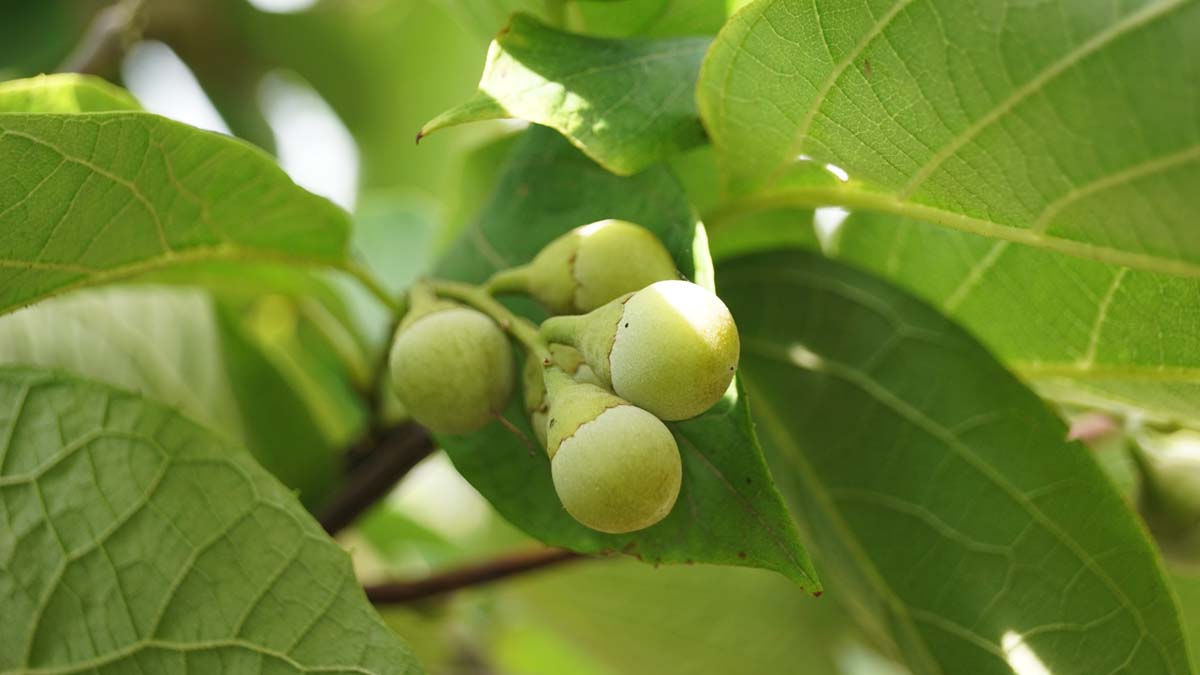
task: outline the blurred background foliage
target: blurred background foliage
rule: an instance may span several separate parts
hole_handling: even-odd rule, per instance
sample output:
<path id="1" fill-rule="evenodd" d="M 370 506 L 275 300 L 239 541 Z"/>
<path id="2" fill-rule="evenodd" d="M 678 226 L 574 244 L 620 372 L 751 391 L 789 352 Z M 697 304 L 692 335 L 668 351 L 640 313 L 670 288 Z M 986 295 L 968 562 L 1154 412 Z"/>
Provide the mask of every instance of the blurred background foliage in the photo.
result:
<path id="1" fill-rule="evenodd" d="M 491 38 L 517 9 L 605 36 L 713 34 L 742 0 L 625 0 L 585 3 L 547 0 L 123 0 L 3 0 L 0 5 L 0 80 L 63 70 L 87 70 L 129 88 L 149 111 L 245 139 L 274 154 L 298 183 L 355 213 L 355 248 L 377 275 L 396 292 L 431 267 L 437 255 L 479 211 L 523 125 L 496 121 L 457 127 L 414 143 L 421 124 L 472 94 Z M 148 391 L 246 444 L 313 509 L 335 487 L 345 448 L 365 431 L 371 369 L 380 357 L 389 328 L 381 309 L 354 284 L 335 276 L 264 266 L 234 275 L 209 265 L 203 290 L 181 284 L 197 272 L 161 274 L 154 283 L 75 294 L 0 319 L 0 361 L 55 365 Z M 886 647 L 855 631 L 834 599 L 808 597 L 779 575 L 748 569 L 691 566 L 652 568 L 626 559 L 580 562 L 419 604 L 381 609 L 386 620 L 408 641 L 431 673 L 541 675 L 796 673 L 888 674 L 904 672 L 881 655 Z M 339 538 L 352 553 L 364 583 L 417 575 L 535 544 L 502 521 L 439 453 L 418 466 L 394 493 Z M 762 235 L 790 226 L 798 246 L 819 246 L 811 212 L 788 210 L 753 214 L 711 243 L 716 257 L 754 250 Z M 700 210 L 716 195 L 712 152 L 702 147 L 670 160 Z M 1200 581 L 1176 576 L 1176 588 L 1188 614 L 1200 614 Z M 100 25 L 117 17 L 120 29 L 109 45 L 94 44 Z M 384 401 L 393 419 L 402 415 L 393 402 Z M 1127 468 L 1105 458 L 1119 477 Z M 1200 648 L 1194 620 L 1191 637 Z"/>

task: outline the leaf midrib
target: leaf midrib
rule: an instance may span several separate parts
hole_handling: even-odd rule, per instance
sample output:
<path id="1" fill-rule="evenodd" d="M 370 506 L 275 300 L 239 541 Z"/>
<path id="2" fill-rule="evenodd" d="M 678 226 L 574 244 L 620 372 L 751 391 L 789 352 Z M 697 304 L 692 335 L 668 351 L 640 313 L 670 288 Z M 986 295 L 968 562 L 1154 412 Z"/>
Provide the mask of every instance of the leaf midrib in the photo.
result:
<path id="1" fill-rule="evenodd" d="M 956 212 L 930 205 L 904 200 L 894 195 L 870 190 L 865 186 L 851 182 L 837 186 L 809 186 L 782 188 L 729 202 L 707 214 L 705 220 L 712 229 L 730 225 L 745 213 L 787 207 L 812 208 L 835 206 L 895 215 L 989 238 L 1003 240 L 1057 253 L 1145 271 L 1187 277 L 1200 277 L 1200 262 L 1159 256 L 1155 254 L 1135 252 L 1108 246 L 1097 245 Z"/>

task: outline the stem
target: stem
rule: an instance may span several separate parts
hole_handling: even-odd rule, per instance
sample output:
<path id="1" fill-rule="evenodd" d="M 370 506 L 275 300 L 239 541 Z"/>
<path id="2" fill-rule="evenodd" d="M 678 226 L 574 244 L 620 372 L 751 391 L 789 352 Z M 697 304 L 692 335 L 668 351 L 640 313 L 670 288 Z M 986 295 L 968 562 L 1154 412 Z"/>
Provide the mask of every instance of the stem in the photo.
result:
<path id="1" fill-rule="evenodd" d="M 57 68 L 58 72 L 72 72 L 90 74 L 106 74 L 113 70 L 128 46 L 137 40 L 144 28 L 146 5 L 145 0 L 120 0 L 96 13 L 78 44 Z"/>
<path id="2" fill-rule="evenodd" d="M 432 439 L 422 427 L 410 422 L 383 433 L 376 439 L 371 436 L 349 452 L 349 456 L 365 456 L 361 463 L 353 469 L 344 486 L 323 505 L 318 514 L 318 520 L 326 531 L 332 535 L 349 525 L 390 491 L 394 485 L 418 463 L 434 450 Z"/>
<path id="3" fill-rule="evenodd" d="M 402 317 L 407 309 L 407 303 L 404 296 L 397 300 L 381 281 L 377 278 L 365 267 L 355 262 L 346 262 L 341 267 L 342 271 L 346 272 L 357 280 L 382 304 L 394 314 Z"/>
<path id="4" fill-rule="evenodd" d="M 483 285 L 488 293 L 493 295 L 505 293 L 527 293 L 530 285 L 529 271 L 527 265 L 498 271 Z"/>
<path id="5" fill-rule="evenodd" d="M 572 561 L 587 559 L 581 555 L 568 550 L 551 548 L 509 554 L 478 564 L 456 568 L 413 581 L 388 583 L 364 587 L 367 597 L 374 604 L 400 604 L 416 601 L 470 587 L 483 585 L 509 577 Z"/>
<path id="6" fill-rule="evenodd" d="M 552 360 L 547 343 L 540 335 L 537 327 L 529 320 L 515 314 L 496 300 L 483 288 L 458 282 L 431 280 L 430 284 L 436 293 L 442 296 L 463 302 L 488 315 L 522 344 L 527 349 L 544 362 Z"/>
<path id="7" fill-rule="evenodd" d="M 543 322 L 540 328 L 539 334 L 545 340 L 550 343 L 562 344 L 575 347 L 578 333 L 578 327 L 584 315 L 565 315 L 552 317 Z"/>

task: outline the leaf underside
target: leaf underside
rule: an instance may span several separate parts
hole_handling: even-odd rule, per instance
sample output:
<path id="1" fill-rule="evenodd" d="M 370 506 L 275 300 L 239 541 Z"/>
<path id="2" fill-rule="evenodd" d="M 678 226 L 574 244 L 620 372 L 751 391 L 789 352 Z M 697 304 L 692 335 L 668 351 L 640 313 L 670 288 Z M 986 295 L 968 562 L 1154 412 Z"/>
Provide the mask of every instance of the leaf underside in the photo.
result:
<path id="1" fill-rule="evenodd" d="M 892 642 L 915 672 L 1009 674 L 1032 655 L 1052 673 L 1189 673 L 1190 660 L 1177 609 L 1150 541 L 1083 445 L 1065 442 L 1065 425 L 968 335 L 931 308 L 879 280 L 835 262 L 797 251 L 748 256 L 721 265 L 722 292 L 743 334 L 743 371 L 760 435 L 775 474 L 809 538 L 833 595 L 846 600 L 863 625 Z"/>
<path id="2" fill-rule="evenodd" d="M 162 405 L 103 385 L 45 371 L 0 367 L 0 626 L 0 673 L 150 672 L 418 673 L 414 659 L 368 605 L 345 553 L 335 545 L 288 491 L 245 455 Z"/>

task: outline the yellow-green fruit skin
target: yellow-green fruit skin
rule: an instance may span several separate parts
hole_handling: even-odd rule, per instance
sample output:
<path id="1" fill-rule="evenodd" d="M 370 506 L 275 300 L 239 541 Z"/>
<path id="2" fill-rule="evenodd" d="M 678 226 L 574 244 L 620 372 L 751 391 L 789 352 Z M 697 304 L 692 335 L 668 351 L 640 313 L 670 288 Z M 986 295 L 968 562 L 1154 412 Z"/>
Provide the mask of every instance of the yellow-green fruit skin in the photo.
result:
<path id="1" fill-rule="evenodd" d="M 593 419 L 582 424 L 568 437 L 561 440 L 551 462 L 553 483 L 564 508 L 579 522 L 600 532 L 623 533 L 644 529 L 660 521 L 670 513 L 679 493 L 682 476 L 681 460 L 675 440 L 664 424 L 652 414 L 635 406 L 624 404 L 605 409 Z"/>
<path id="2" fill-rule="evenodd" d="M 395 338 L 389 360 L 390 373 L 397 396 L 414 419 L 436 433 L 467 433 L 481 428 L 504 409 L 513 388 L 514 372 L 513 355 L 507 338 L 495 322 L 479 311 L 462 307 L 449 307 L 426 314 L 403 328 Z"/>
<path id="3" fill-rule="evenodd" d="M 679 278 L 671 255 L 655 235 L 644 227 L 625 221 L 609 219 L 576 228 L 547 245 L 528 266 L 528 291 L 555 314 L 571 314 L 588 312 L 624 294 L 641 289 L 657 281 Z"/>
<path id="4" fill-rule="evenodd" d="M 639 290 L 657 281 L 675 279 L 679 276 L 670 253 L 655 235 L 643 227 L 622 220 L 605 220 L 578 229 L 581 239 L 574 263 L 573 275 L 577 285 L 574 295 L 574 309 L 579 312 L 589 312 L 627 293 Z"/>
<path id="5" fill-rule="evenodd" d="M 707 289 L 684 281 L 663 281 L 637 292 L 627 300 L 617 326 L 608 360 L 610 380 L 615 393 L 665 420 L 683 420 L 699 415 L 714 405 L 727 390 L 736 371 L 740 352 L 739 336 L 732 316 L 723 302 Z"/>

